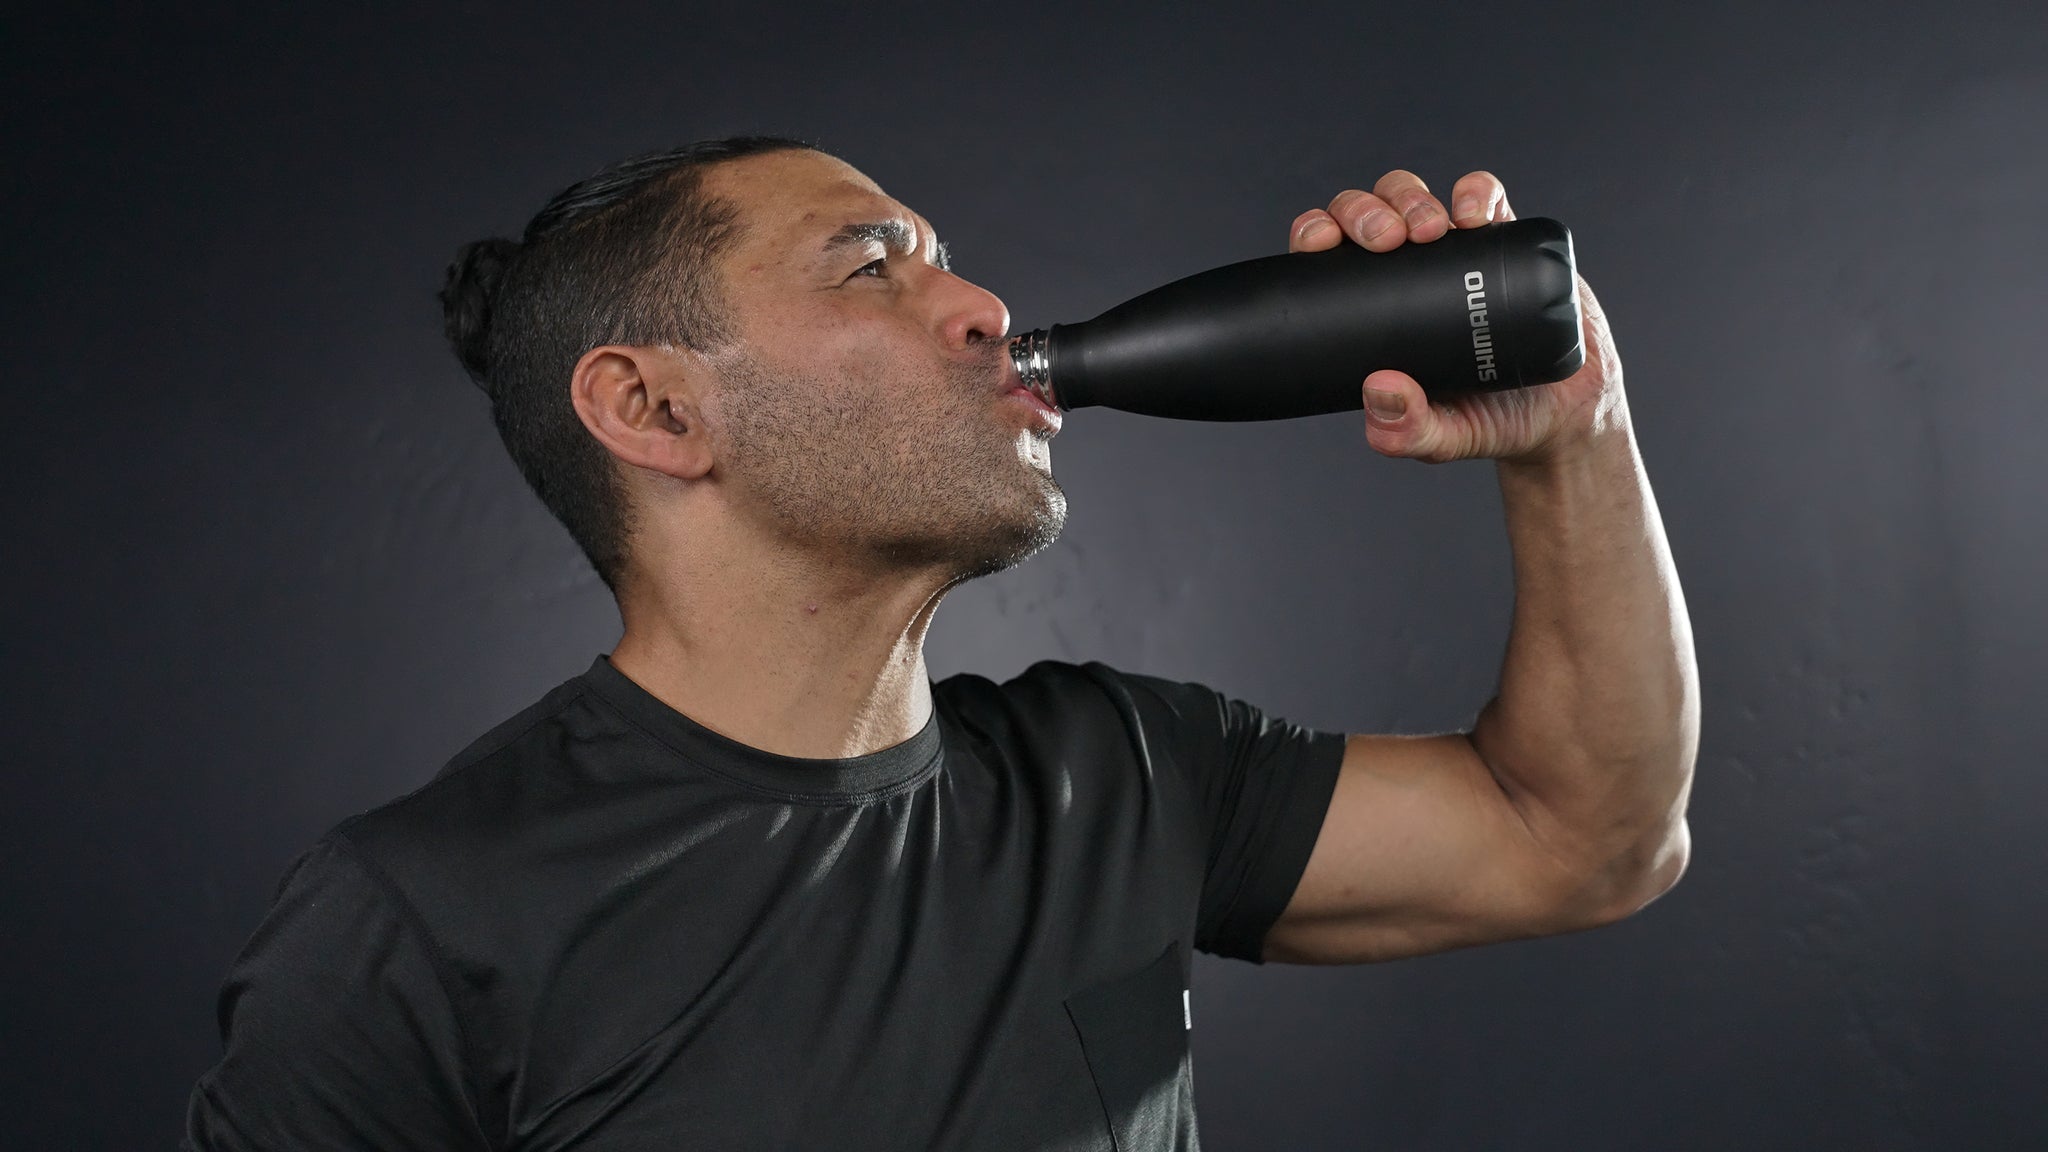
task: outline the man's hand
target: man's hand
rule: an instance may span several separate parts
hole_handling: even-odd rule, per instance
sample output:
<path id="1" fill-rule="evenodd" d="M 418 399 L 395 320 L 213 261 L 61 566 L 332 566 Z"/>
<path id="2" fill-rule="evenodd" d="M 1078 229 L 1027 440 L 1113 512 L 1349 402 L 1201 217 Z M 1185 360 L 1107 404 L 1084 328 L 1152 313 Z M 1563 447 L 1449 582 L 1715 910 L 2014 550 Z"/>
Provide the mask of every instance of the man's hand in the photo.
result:
<path id="1" fill-rule="evenodd" d="M 1477 457 L 1534 462 L 1557 459 L 1625 420 L 1621 364 L 1603 311 L 1584 277 L 1577 278 L 1587 359 L 1579 372 L 1560 382 L 1499 392 L 1465 394 L 1432 404 L 1412 376 L 1390 369 L 1375 371 L 1363 380 L 1368 443 L 1381 454 L 1435 462 Z M 1414 173 L 1398 169 L 1383 175 L 1370 194 L 1355 188 L 1338 193 L 1326 209 L 1313 209 L 1298 216 L 1291 227 L 1290 251 L 1321 251 L 1350 240 L 1378 253 L 1408 242 L 1426 243 L 1443 236 L 1451 227 L 1468 228 L 1515 218 L 1501 181 L 1486 171 L 1469 172 L 1454 184 L 1449 211 Z"/>

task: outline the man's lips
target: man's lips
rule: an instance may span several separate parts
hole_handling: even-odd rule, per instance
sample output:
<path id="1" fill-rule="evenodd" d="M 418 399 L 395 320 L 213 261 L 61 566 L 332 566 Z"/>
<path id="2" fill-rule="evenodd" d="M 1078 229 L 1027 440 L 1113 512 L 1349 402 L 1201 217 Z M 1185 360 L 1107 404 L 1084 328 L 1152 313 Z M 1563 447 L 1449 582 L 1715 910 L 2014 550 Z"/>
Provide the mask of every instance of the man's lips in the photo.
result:
<path id="1" fill-rule="evenodd" d="M 1063 413 L 1025 385 L 1013 360 L 1006 354 L 989 367 L 999 399 L 1017 404 L 1030 414 L 1032 421 L 1051 434 L 1057 434 L 1063 424 Z"/>
<path id="2" fill-rule="evenodd" d="M 1049 405 L 1035 392 L 1025 386 L 1013 366 L 1006 362 L 1002 374 L 1003 396 L 1028 406 L 1038 418 L 1038 422 L 1050 428 L 1052 434 L 1057 434 L 1063 423 L 1063 413 Z"/>

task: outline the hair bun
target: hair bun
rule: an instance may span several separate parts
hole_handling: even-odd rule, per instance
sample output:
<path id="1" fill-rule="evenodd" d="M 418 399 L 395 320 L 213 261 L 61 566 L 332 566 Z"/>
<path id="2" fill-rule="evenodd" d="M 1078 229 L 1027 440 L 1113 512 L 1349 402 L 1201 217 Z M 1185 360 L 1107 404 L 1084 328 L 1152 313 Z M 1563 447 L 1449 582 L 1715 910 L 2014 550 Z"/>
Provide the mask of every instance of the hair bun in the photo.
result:
<path id="1" fill-rule="evenodd" d="M 489 342 L 493 305 L 508 266 L 519 255 L 520 245 L 512 240 L 495 237 L 464 244 L 448 267 L 444 286 L 438 296 L 444 309 L 444 333 L 468 374 L 487 394 L 491 393 Z"/>

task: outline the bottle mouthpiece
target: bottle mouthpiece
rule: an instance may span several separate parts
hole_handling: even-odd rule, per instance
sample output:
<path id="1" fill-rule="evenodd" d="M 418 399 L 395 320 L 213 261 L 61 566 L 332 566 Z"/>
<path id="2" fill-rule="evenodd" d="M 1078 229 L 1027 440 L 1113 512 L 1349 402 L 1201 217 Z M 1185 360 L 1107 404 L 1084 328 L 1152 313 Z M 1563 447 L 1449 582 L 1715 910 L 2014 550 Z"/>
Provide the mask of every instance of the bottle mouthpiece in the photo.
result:
<path id="1" fill-rule="evenodd" d="M 1037 329 L 1011 337 L 1008 343 L 1009 355 L 1022 384 L 1048 406 L 1055 409 L 1059 408 L 1053 390 L 1049 330 Z"/>

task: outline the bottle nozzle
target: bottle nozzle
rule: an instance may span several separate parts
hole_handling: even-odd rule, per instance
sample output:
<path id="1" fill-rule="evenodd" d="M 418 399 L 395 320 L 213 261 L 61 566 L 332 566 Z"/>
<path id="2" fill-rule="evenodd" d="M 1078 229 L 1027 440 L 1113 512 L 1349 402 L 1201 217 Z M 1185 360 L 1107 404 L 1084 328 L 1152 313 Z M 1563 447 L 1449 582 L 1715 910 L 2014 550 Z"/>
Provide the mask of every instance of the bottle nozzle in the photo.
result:
<path id="1" fill-rule="evenodd" d="M 1023 385 L 1048 406 L 1055 409 L 1059 408 L 1052 386 L 1049 330 L 1039 329 L 1019 334 L 1010 338 L 1008 344 L 1010 358 Z"/>

